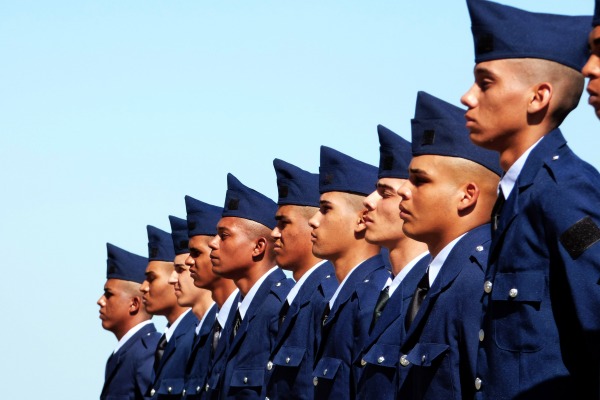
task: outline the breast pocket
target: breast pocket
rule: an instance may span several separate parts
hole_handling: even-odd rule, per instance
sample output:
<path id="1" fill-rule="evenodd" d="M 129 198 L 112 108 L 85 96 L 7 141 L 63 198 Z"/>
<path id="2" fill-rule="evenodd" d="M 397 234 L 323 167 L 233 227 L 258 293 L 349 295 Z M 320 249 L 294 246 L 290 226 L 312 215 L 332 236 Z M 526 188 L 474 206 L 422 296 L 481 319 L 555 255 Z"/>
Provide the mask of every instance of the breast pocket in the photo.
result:
<path id="1" fill-rule="evenodd" d="M 527 352 L 536 352 L 543 346 L 543 335 L 546 330 L 541 303 L 546 289 L 546 279 L 542 272 L 534 271 L 532 272 L 508 273 L 497 274 L 494 280 L 491 295 L 491 309 L 493 317 L 492 323 L 495 342 L 499 348 L 510 351 Z"/>
<path id="2" fill-rule="evenodd" d="M 285 367 L 293 367 L 297 368 L 301 363 L 304 358 L 306 351 L 306 349 L 300 347 L 286 346 L 282 346 L 279 352 L 274 358 L 273 363 L 278 366 Z"/>
<path id="3" fill-rule="evenodd" d="M 434 393 L 436 399 L 451 399 L 455 398 L 455 394 L 453 381 L 453 377 L 457 374 L 451 361 L 449 355 L 449 345 L 440 343 L 417 343 L 413 349 L 408 352 L 401 362 L 404 365 L 407 361 L 410 368 L 404 371 L 409 374 L 401 390 L 404 394 L 398 397 L 419 398 L 427 397 L 426 394 Z"/>
<path id="4" fill-rule="evenodd" d="M 363 357 L 360 362 L 361 366 L 365 366 L 368 364 L 379 367 L 392 368 L 396 368 L 400 358 L 400 346 L 387 344 L 374 344 L 370 350 Z"/>
<path id="5" fill-rule="evenodd" d="M 232 388 L 257 387 L 262 387 L 264 380 L 264 375 L 265 373 L 263 368 L 258 368 L 254 369 L 240 369 L 234 370 L 231 378 L 230 385 Z"/>
<path id="6" fill-rule="evenodd" d="M 329 357 L 324 357 L 319 360 L 313 372 L 313 376 L 318 379 L 314 382 L 317 382 L 321 380 L 332 381 L 335 377 L 343 360 Z"/>

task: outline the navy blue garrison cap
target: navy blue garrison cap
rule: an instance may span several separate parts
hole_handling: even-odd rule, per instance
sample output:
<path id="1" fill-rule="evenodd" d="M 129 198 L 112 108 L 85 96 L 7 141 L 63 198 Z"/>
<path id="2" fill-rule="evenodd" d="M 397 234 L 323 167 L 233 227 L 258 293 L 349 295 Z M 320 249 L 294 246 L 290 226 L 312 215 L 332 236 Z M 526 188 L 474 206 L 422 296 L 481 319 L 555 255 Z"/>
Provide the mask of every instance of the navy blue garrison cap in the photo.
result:
<path id="1" fill-rule="evenodd" d="M 595 10 L 592 22 L 592 26 L 595 26 L 593 27 L 600 25 L 600 0 L 596 0 L 595 3 Z"/>
<path id="2" fill-rule="evenodd" d="M 149 261 L 158 261 L 173 262 L 175 257 L 175 253 L 171 236 L 169 233 L 150 225 L 147 225 L 149 258 Z"/>
<path id="3" fill-rule="evenodd" d="M 275 215 L 277 211 L 277 205 L 274 201 L 262 194 L 244 185 L 232 174 L 228 173 L 227 178 L 227 184 L 228 188 L 226 194 L 225 205 L 223 210 L 222 217 L 239 217 L 257 222 L 273 230 L 276 225 Z"/>
<path id="4" fill-rule="evenodd" d="M 372 193 L 375 189 L 378 178 L 378 168 L 353 158 L 327 146 L 321 146 L 320 151 L 319 186 L 320 193 L 336 191 L 357 194 L 366 196 Z"/>
<path id="5" fill-rule="evenodd" d="M 377 126 L 380 145 L 380 156 L 378 178 L 391 178 L 408 179 L 408 168 L 412 158 L 411 143 L 382 125 Z"/>
<path id="6" fill-rule="evenodd" d="M 188 242 L 188 238 L 187 221 L 183 219 L 173 216 L 169 216 L 169 219 L 171 227 L 171 236 L 174 249 L 176 255 L 184 254 L 189 253 Z"/>
<path id="7" fill-rule="evenodd" d="M 273 163 L 277 177 L 278 195 L 278 205 L 291 205 L 319 207 L 319 175 L 308 172 L 282 160 L 274 158 Z"/>
<path id="8" fill-rule="evenodd" d="M 493 60 L 517 58 L 536 58 L 554 61 L 580 71 L 587 60 L 589 53 L 587 49 L 587 37 L 591 20 L 590 16 L 568 16 L 562 15 L 530 12 L 484 0 L 467 0 L 468 7 L 472 23 L 472 30 L 475 48 L 475 63 Z"/>
<path id="9" fill-rule="evenodd" d="M 185 200 L 187 216 L 187 223 L 188 237 L 191 237 L 199 235 L 212 236 L 216 235 L 217 231 L 217 225 L 222 215 L 223 209 L 220 207 L 208 204 L 198 200 L 190 196 L 185 196 Z"/>
<path id="10" fill-rule="evenodd" d="M 463 158 L 477 163 L 487 168 L 498 175 L 503 174 L 499 161 L 499 153 L 479 147 L 472 143 L 469 132 L 466 127 L 464 118 L 465 110 L 448 103 L 425 92 L 419 91 L 417 97 L 415 117 L 411 122 L 412 128 L 412 152 L 415 157 L 421 155 L 437 155 Z"/>
<path id="11" fill-rule="evenodd" d="M 147 258 L 129 252 L 107 242 L 107 279 L 117 279 L 135 282 L 141 284 L 145 279 L 145 272 L 148 262 Z"/>

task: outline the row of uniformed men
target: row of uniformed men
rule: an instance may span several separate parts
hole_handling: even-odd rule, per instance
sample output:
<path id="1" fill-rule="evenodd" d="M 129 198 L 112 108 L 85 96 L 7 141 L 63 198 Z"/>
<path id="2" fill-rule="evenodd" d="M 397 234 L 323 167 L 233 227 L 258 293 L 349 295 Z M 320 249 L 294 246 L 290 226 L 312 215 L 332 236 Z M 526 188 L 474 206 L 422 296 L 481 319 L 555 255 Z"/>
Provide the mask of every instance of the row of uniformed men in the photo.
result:
<path id="1" fill-rule="evenodd" d="M 591 18 L 532 13 L 482 0 L 468 0 L 476 52 L 475 83 L 463 97 L 467 112 L 421 91 L 417 97 L 411 144 L 379 125 L 380 157 L 379 169 L 323 146 L 318 177 L 276 158 L 278 204 L 229 176 L 224 209 L 186 197 L 187 221 L 171 217 L 172 236 L 149 225 L 149 261 L 108 244 L 108 280 L 99 303 L 103 327 L 115 333 L 120 343 L 108 362 L 102 398 L 305 399 L 397 398 L 406 399 L 526 398 L 531 399 L 598 398 L 600 385 L 600 210 L 600 174 L 570 151 L 558 127 L 578 102 L 584 85 L 580 68 L 589 78 L 590 102 L 600 116 L 600 105 L 595 88 L 600 76 L 600 27 L 590 34 L 591 57 L 585 45 Z M 150 314 L 166 315 L 169 325 L 162 338 L 149 321 Z M 597 3 L 593 26 L 600 25 L 600 8 Z M 279 267 L 291 271 L 296 283 L 286 278 Z"/>

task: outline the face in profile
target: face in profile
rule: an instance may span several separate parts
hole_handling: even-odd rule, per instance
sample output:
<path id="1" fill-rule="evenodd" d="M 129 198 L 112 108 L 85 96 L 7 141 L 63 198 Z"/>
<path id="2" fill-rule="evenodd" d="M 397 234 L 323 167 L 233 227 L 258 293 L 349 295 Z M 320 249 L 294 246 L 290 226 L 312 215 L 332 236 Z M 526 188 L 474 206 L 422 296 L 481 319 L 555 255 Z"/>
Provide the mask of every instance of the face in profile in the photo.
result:
<path id="1" fill-rule="evenodd" d="M 594 109 L 597 117 L 600 118 L 600 25 L 592 30 L 589 36 L 590 57 L 582 70 L 583 75 L 587 78 L 589 78 L 587 89 L 589 96 L 588 102 Z"/>
<path id="2" fill-rule="evenodd" d="M 244 276 L 246 271 L 253 263 L 252 255 L 256 245 L 255 241 L 251 239 L 241 219 L 236 217 L 222 217 L 217 226 L 217 234 L 209 243 L 211 250 L 210 256 L 213 268 L 213 272 L 223 277 L 231 279 L 237 279 Z"/>
<path id="3" fill-rule="evenodd" d="M 154 261 L 150 261 L 145 272 L 146 278 L 140 288 L 142 294 L 142 300 L 147 312 L 157 315 L 167 315 L 177 304 L 177 300 L 173 286 L 168 283 L 175 266 L 172 262 Z"/>
<path id="4" fill-rule="evenodd" d="M 336 258 L 351 250 L 355 242 L 355 234 L 358 227 L 363 223 L 362 218 L 363 210 L 358 210 L 352 203 L 351 196 L 359 196 L 340 192 L 326 192 L 321 195 L 319 209 L 309 221 L 312 230 L 311 234 L 312 238 L 312 251 L 315 256 L 321 258 L 331 260 Z"/>
<path id="5" fill-rule="evenodd" d="M 314 207 L 306 207 L 291 205 L 281 205 L 276 214 L 277 226 L 272 230 L 271 235 L 274 241 L 274 251 L 277 265 L 284 269 L 293 271 L 303 266 L 302 262 L 307 259 L 307 255 L 312 255 L 311 228 L 308 223 L 307 215 L 310 211 L 314 211 Z"/>
<path id="6" fill-rule="evenodd" d="M 214 237 L 202 235 L 197 235 L 190 238 L 189 241 L 190 254 L 186 260 L 186 264 L 189 268 L 190 275 L 196 287 L 205 289 L 212 290 L 216 281 L 217 281 L 221 278 L 213 272 L 212 268 L 213 268 L 210 256 L 211 251 L 209 244 Z"/>
<path id="7" fill-rule="evenodd" d="M 136 305 L 134 301 L 135 296 L 131 292 L 136 289 L 131 287 L 139 284 L 118 279 L 108 279 L 104 286 L 104 294 L 98 299 L 97 303 L 100 307 L 99 316 L 102 322 L 102 327 L 107 330 L 117 334 L 128 324 L 131 312 L 135 311 Z"/>
<path id="8" fill-rule="evenodd" d="M 471 88 L 462 96 L 461 101 L 468 109 L 465 115 L 466 121 L 466 126 L 470 133 L 470 138 L 475 144 L 488 149 L 501 152 L 510 146 L 514 133 L 518 132 L 527 126 L 527 106 L 530 94 L 527 86 L 519 77 L 522 73 L 521 60 L 494 60 L 478 63 L 474 70 L 475 81 Z"/>
<path id="9" fill-rule="evenodd" d="M 183 307 L 193 307 L 201 298 L 202 290 L 195 286 L 190 273 L 190 268 L 185 264 L 185 260 L 189 257 L 189 253 L 185 253 L 176 256 L 174 260 L 174 270 L 170 277 L 169 282 L 173 287 L 178 304 Z"/>
<path id="10" fill-rule="evenodd" d="M 398 190 L 406 180 L 395 178 L 381 178 L 378 181 L 376 190 L 367 197 L 365 199 L 363 203 L 366 209 L 363 219 L 365 223 L 366 229 L 365 238 L 368 242 L 390 248 L 394 246 L 398 241 L 405 237 L 402 228 L 403 223 L 398 211 L 401 199 Z"/>
<path id="11" fill-rule="evenodd" d="M 409 179 L 399 188 L 398 193 L 402 199 L 399 205 L 400 215 L 403 221 L 403 231 L 409 237 L 429 244 L 434 242 L 444 235 L 449 225 L 454 222 L 457 211 L 456 205 L 460 199 L 459 187 L 444 161 L 446 157 L 433 155 L 421 155 L 413 158 L 409 168 Z"/>

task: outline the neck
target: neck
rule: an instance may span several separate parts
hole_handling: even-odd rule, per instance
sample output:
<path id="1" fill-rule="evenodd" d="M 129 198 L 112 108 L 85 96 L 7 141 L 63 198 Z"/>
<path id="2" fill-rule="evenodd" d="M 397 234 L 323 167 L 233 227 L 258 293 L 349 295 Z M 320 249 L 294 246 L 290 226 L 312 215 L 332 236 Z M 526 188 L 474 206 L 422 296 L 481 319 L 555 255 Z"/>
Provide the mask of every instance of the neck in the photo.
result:
<path id="1" fill-rule="evenodd" d="M 393 248 L 389 248 L 389 256 L 392 267 L 392 271 L 394 276 L 398 275 L 404 267 L 418 256 L 427 251 L 427 244 L 413 240 L 405 237 L 404 239 L 399 242 L 397 246 Z"/>
<path id="2" fill-rule="evenodd" d="M 353 268 L 362 262 L 380 253 L 380 247 L 375 245 L 368 244 L 366 241 L 362 240 L 362 242 L 359 242 L 345 253 L 335 258 L 330 259 L 334 267 L 337 280 L 341 283 L 348 275 Z"/>
<path id="3" fill-rule="evenodd" d="M 211 292 L 205 291 L 200 297 L 198 301 L 192 306 L 192 311 L 199 320 L 201 320 L 205 314 L 212 305 Z"/>
<path id="4" fill-rule="evenodd" d="M 306 273 L 309 270 L 313 267 L 318 263 L 322 261 L 322 259 L 317 258 L 313 256 L 308 260 L 304 261 L 299 268 L 295 268 L 293 271 L 293 277 L 296 282 L 298 282 Z"/>
<path id="5" fill-rule="evenodd" d="M 233 281 L 238 288 L 242 296 L 246 296 L 247 294 L 258 280 L 271 269 L 274 265 L 274 263 L 258 263 L 250 267 L 245 275 Z"/>
<path id="6" fill-rule="evenodd" d="M 166 315 L 165 316 L 169 324 L 173 324 L 181 314 L 182 314 L 189 309 L 187 308 L 177 306 Z"/>
<path id="7" fill-rule="evenodd" d="M 220 309 L 231 294 L 237 288 L 232 280 L 224 278 L 219 279 L 219 285 L 212 289 L 211 294 L 212 294 L 212 298 Z"/>
<path id="8" fill-rule="evenodd" d="M 532 146 L 550 131 L 537 126 L 536 128 L 531 128 L 520 134 L 515 134 L 511 136 L 511 140 L 504 149 L 500 151 L 500 165 L 505 172 Z"/>
<path id="9" fill-rule="evenodd" d="M 149 317 L 145 318 L 138 318 L 129 320 L 124 326 L 119 327 L 119 329 L 113 331 L 113 333 L 118 341 L 119 341 L 123 338 L 122 337 L 126 335 L 129 331 L 140 323 L 150 319 Z"/>

